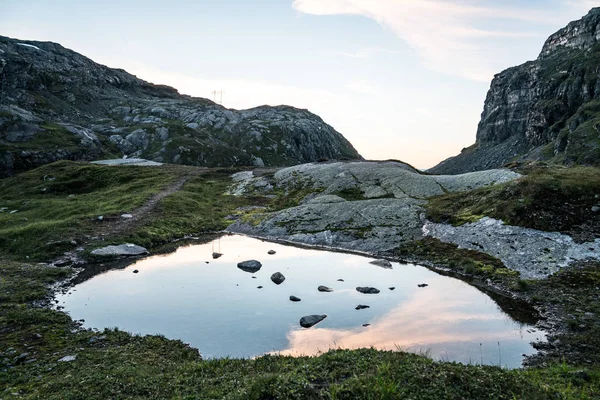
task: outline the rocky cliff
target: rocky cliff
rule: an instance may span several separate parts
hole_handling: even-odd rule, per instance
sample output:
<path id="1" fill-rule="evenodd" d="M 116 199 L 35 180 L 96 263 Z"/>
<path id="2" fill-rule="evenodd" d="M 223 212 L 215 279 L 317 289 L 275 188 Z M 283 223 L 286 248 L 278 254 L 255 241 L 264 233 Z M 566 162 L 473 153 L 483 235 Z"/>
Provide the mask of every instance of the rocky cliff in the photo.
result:
<path id="1" fill-rule="evenodd" d="M 436 173 L 459 173 L 497 167 L 513 161 L 526 160 L 544 160 L 568 164 L 599 165 L 600 159 L 600 8 L 594 8 L 583 18 L 570 24 L 549 37 L 537 59 L 519 66 L 507 69 L 494 77 L 486 99 L 478 130 L 475 144 L 463 150 L 460 155 L 444 161 L 429 171 Z"/>
<path id="2" fill-rule="evenodd" d="M 282 166 L 315 161 L 319 159 L 361 159 L 360 155 L 343 136 L 317 116 L 308 111 L 286 106 L 271 107 L 264 106 L 246 110 L 230 110 L 206 99 L 180 95 L 175 88 L 148 83 L 122 70 L 105 67 L 56 43 L 17 40 L 0 36 L 0 177 L 61 159 L 88 160 L 104 157 L 141 157 L 157 161 L 203 166 L 272 165 Z"/>

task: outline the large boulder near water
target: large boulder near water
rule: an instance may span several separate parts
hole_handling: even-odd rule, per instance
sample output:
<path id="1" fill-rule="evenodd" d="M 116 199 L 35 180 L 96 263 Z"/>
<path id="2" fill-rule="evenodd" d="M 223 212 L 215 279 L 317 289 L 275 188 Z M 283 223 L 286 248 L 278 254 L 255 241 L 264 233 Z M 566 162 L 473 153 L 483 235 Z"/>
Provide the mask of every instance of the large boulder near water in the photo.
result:
<path id="1" fill-rule="evenodd" d="M 322 285 L 318 287 L 318 291 L 321 292 L 332 292 L 333 290 L 333 289 L 326 286 L 325 286 Z"/>
<path id="2" fill-rule="evenodd" d="M 328 316 L 326 315 L 308 315 L 310 316 L 305 316 L 300 319 L 300 325 L 305 328 L 309 328 L 315 325 L 323 320 Z"/>
<path id="3" fill-rule="evenodd" d="M 148 250 L 144 247 L 129 243 L 118 245 L 112 245 L 97 249 L 93 250 L 91 253 L 92 255 L 101 256 L 133 256 L 147 254 Z"/>
<path id="4" fill-rule="evenodd" d="M 237 266 L 238 268 L 246 272 L 253 273 L 257 272 L 261 269 L 262 265 L 259 261 L 255 260 L 249 260 L 238 263 Z"/>

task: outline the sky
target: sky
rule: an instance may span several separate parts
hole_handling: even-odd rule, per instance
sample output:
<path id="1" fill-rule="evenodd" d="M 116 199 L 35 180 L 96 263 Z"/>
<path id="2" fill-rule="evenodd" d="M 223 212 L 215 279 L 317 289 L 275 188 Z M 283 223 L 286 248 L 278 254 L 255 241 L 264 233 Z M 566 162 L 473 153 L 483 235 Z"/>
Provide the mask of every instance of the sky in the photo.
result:
<path id="1" fill-rule="evenodd" d="M 212 91 L 223 91 L 223 106 L 241 109 L 267 104 L 272 105 L 286 104 L 313 111 L 346 137 L 366 159 L 400 159 L 420 168 L 429 168 L 475 142 L 475 137 L 486 94 L 493 76 L 504 69 L 536 58 L 546 38 L 569 22 L 580 18 L 600 2 L 587 0 L 188 0 L 114 0 L 92 1 L 68 0 L 0 0 L 0 35 L 21 39 L 57 42 L 107 66 L 124 69 L 147 81 L 174 86 L 180 93 L 213 99 Z"/>

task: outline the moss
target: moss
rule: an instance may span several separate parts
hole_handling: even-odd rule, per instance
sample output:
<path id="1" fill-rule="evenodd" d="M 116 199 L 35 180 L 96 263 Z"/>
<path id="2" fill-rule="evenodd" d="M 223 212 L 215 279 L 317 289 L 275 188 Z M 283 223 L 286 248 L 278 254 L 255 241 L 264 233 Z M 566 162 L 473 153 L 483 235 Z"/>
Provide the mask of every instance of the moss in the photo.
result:
<path id="1" fill-rule="evenodd" d="M 457 225 L 475 221 L 483 216 L 487 216 L 502 220 L 508 224 L 522 226 L 547 231 L 558 231 L 570 234 L 582 239 L 591 238 L 600 234 L 600 213 L 591 213 L 591 208 L 600 202 L 598 195 L 600 191 L 600 169 L 589 167 L 578 167 L 570 168 L 537 166 L 527 172 L 526 176 L 513 182 L 479 189 L 467 192 L 453 193 L 431 198 L 426 206 L 426 214 L 429 219 L 438 222 L 446 222 Z"/>
<path id="2" fill-rule="evenodd" d="M 336 195 L 348 201 L 354 201 L 363 200 L 365 199 L 363 191 L 360 188 L 356 187 L 350 187 L 334 193 Z"/>
<path id="3" fill-rule="evenodd" d="M 180 167 L 151 168 L 130 166 L 124 167 L 112 167 L 66 161 L 60 161 L 13 177 L 0 180 L 0 207 L 7 207 L 6 212 L 0 213 L 0 255 L 17 259 L 44 260 L 60 255 L 65 251 L 74 249 L 77 245 L 70 244 L 72 239 L 79 243 L 84 239 L 84 235 L 93 233 L 98 227 L 97 216 L 119 215 L 139 207 L 152 196 L 188 173 L 189 168 Z M 12 209 L 18 211 L 11 214 Z"/>
<path id="4" fill-rule="evenodd" d="M 499 259 L 477 251 L 464 249 L 459 249 L 456 245 L 443 242 L 437 239 L 429 237 L 426 237 L 421 240 L 406 242 L 399 246 L 397 253 L 401 258 L 408 259 L 415 259 L 424 260 L 448 269 L 455 272 L 484 280 L 490 279 L 493 281 L 510 282 L 515 281 L 519 274 L 505 267 Z"/>

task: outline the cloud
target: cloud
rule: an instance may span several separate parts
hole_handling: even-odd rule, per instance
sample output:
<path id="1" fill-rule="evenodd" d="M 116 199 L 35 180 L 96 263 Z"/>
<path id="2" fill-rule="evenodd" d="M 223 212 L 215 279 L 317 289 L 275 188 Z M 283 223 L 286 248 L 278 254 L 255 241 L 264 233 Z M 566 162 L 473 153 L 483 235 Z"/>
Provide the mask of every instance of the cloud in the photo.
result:
<path id="1" fill-rule="evenodd" d="M 531 29 L 551 25 L 564 26 L 564 15 L 556 11 L 552 13 L 537 9 L 499 7 L 489 0 L 311 0 L 293 0 L 293 7 L 302 13 L 320 16 L 331 15 L 360 15 L 374 20 L 385 28 L 390 30 L 415 49 L 426 67 L 442 73 L 474 80 L 487 81 L 498 71 L 498 63 L 514 43 L 519 39 L 536 37 L 545 37 L 547 29 L 542 33 Z M 565 3 L 565 7 L 582 9 L 589 4 L 584 0 L 579 2 L 570 1 Z M 507 30 L 482 28 L 492 21 L 496 26 L 500 22 L 506 22 Z M 511 41 L 501 45 L 501 53 L 490 44 L 490 40 Z"/>
<path id="2" fill-rule="evenodd" d="M 346 87 L 351 90 L 357 93 L 362 94 L 376 95 L 379 94 L 379 90 L 371 83 L 365 80 L 360 80 L 356 81 L 353 81 L 347 84 Z"/>
<path id="3" fill-rule="evenodd" d="M 339 55 L 352 58 L 367 58 L 372 56 L 376 54 L 398 54 L 398 52 L 389 49 L 373 47 L 371 48 L 365 48 L 352 52 L 346 52 L 334 51 L 333 54 Z"/>

